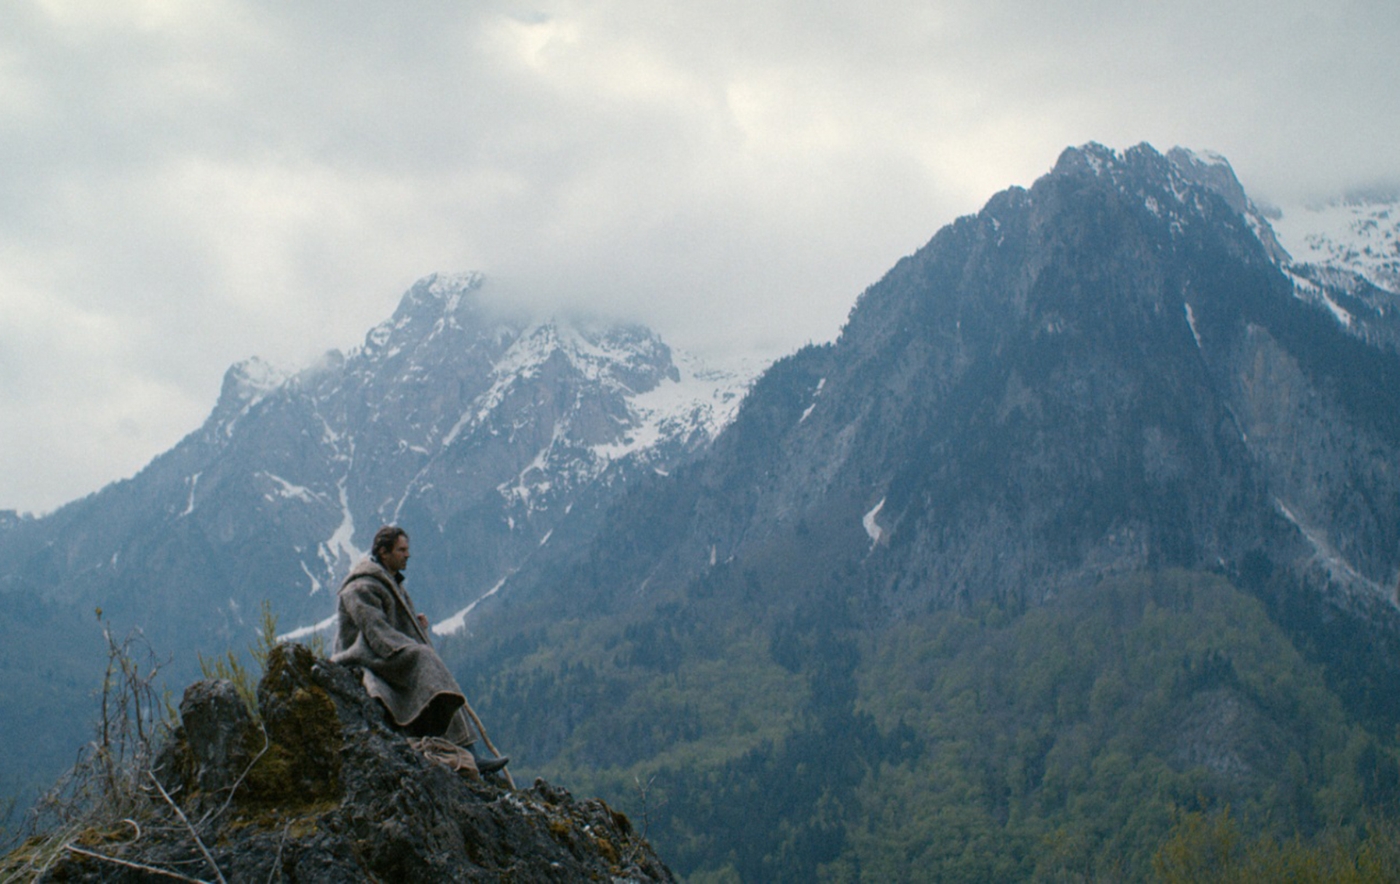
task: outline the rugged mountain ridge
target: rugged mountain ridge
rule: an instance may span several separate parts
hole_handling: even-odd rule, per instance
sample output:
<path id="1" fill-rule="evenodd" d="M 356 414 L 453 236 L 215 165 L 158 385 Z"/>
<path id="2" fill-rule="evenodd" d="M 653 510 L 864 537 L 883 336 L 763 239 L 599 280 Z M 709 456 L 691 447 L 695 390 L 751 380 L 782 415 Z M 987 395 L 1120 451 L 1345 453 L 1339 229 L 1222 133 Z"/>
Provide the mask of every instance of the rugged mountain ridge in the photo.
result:
<path id="1" fill-rule="evenodd" d="M 1365 302 L 1289 256 L 1223 159 L 1141 145 L 1121 152 L 1094 144 L 1068 150 L 1030 189 L 1011 188 L 942 230 L 862 294 L 838 340 L 783 358 L 758 379 L 733 422 L 700 460 L 632 488 L 585 551 L 532 561 L 478 614 L 475 646 L 459 649 L 459 672 L 494 722 L 548 771 L 616 778 L 657 775 L 697 802 L 700 783 L 730 783 L 819 808 L 874 804 L 897 770 L 901 802 L 939 814 L 985 813 L 990 858 L 1027 834 L 1011 831 L 1042 812 L 1047 826 L 1064 825 L 1074 789 L 1098 776 L 1084 746 L 1112 744 L 1144 784 L 1167 768 L 1237 802 L 1263 800 L 1209 759 L 1250 758 L 1249 782 L 1281 782 L 1290 751 L 1305 757 L 1322 738 L 1287 721 L 1301 695 L 1264 699 L 1267 662 L 1249 676 L 1236 666 L 1245 645 L 1292 646 L 1326 679 L 1326 699 L 1386 740 L 1400 721 L 1400 628 L 1392 592 L 1400 556 L 1400 354 L 1386 333 L 1400 296 L 1375 287 Z M 1123 631 L 1171 610 L 1182 636 L 1201 628 L 1211 641 L 1177 659 L 1144 636 L 1140 659 L 1183 668 L 1176 686 L 1097 686 L 1097 663 L 1070 675 L 1053 640 L 1027 637 L 1046 660 L 985 659 L 986 683 L 960 696 L 939 674 L 979 647 L 1056 618 L 1088 618 L 1102 589 L 1156 583 L 1180 584 L 1194 601 L 1182 608 L 1154 589 L 1114 605 L 1093 641 L 1124 648 Z M 683 873 L 732 865 L 746 878 L 771 880 L 781 867 L 794 879 L 899 851 L 861 830 L 870 820 L 822 811 L 779 831 L 746 817 L 746 854 L 731 859 L 688 838 L 700 825 L 726 822 L 699 809 L 678 812 L 668 842 Z M 975 721 L 1007 735 L 1010 770 L 993 763 L 956 799 L 927 777 L 958 769 L 942 739 L 991 740 Z M 1113 732 L 1159 695 L 1157 732 L 1169 727 L 1171 704 L 1196 725 L 1179 750 Z M 1248 636 L 1204 629 L 1204 606 L 1244 589 L 1268 615 Z M 1006 687 L 1041 670 L 1067 674 L 1061 698 L 1015 720 Z M 1159 828 L 1195 787 L 1141 787 Z M 817 769 L 840 757 L 813 795 L 782 779 L 783 768 Z M 1084 833 L 1082 860 L 1128 861 L 1098 830 Z M 1353 765 L 1375 784 L 1393 775 L 1387 743 Z M 1268 809 L 1314 826 L 1318 803 Z M 1039 862 L 1022 842 L 1015 879 Z M 1318 768 L 1298 793 L 1331 788 Z M 570 703 L 570 696 L 607 697 L 607 706 Z M 957 702 L 966 721 L 954 721 L 940 704 Z M 1139 843 L 1134 876 L 1148 867 Z"/>
<path id="2" fill-rule="evenodd" d="M 138 625 L 154 645 L 175 657 L 175 677 L 191 677 L 196 649 L 207 656 L 247 645 L 265 601 L 285 633 L 302 637 L 331 622 L 336 585 L 381 523 L 397 521 L 418 537 L 409 584 L 417 604 L 444 633 L 461 628 L 463 612 L 553 539 L 591 536 L 607 502 L 636 477 L 667 470 L 694 456 L 731 417 L 747 381 L 674 352 L 655 333 L 636 325 L 516 316 L 488 306 L 481 274 L 437 275 L 422 279 L 404 294 L 395 312 L 350 353 L 330 352 L 316 364 L 289 375 L 255 358 L 228 369 L 219 400 L 202 426 L 137 474 L 41 518 L 10 518 L 0 528 L 0 620 L 11 650 L 0 661 L 16 697 L 0 731 L 47 758 L 51 776 L 81 740 L 90 707 L 89 695 L 101 673 L 95 607 L 118 632 Z M 32 764 L 9 773 L 27 777 Z M 37 733 L 64 735 L 35 741 Z"/>
<path id="3" fill-rule="evenodd" d="M 1261 556 L 1276 566 L 1312 571 L 1362 608 L 1385 606 L 1400 562 L 1400 488 L 1393 468 L 1400 445 L 1400 366 L 1395 349 L 1373 340 L 1362 321 L 1342 322 L 1308 284 L 1288 275 L 1293 267 L 1225 164 L 1139 146 L 1122 153 L 1090 145 L 1066 151 L 1052 172 L 1026 191 L 1015 187 L 994 197 L 980 214 L 957 220 L 862 295 L 835 345 L 808 348 L 772 367 L 706 460 L 654 493 L 664 504 L 630 500 L 625 509 L 650 523 L 659 509 L 674 514 L 644 555 L 609 562 L 615 589 L 667 578 L 679 586 L 721 563 L 760 556 L 765 545 L 795 544 L 858 570 L 855 583 L 884 609 L 956 604 L 1010 593 L 1033 603 L 1103 573 L 1165 565 L 1238 571 Z"/>
<path id="4" fill-rule="evenodd" d="M 569 512 L 595 506 L 630 474 L 671 467 L 699 450 L 728 419 L 743 392 L 743 379 L 678 360 L 656 335 L 639 326 L 525 320 L 495 315 L 479 299 L 483 276 L 429 276 L 407 291 L 394 315 L 368 333 L 363 346 L 347 355 L 333 351 L 312 367 L 288 376 L 256 358 L 230 368 L 218 403 L 204 425 L 137 475 L 40 519 L 21 520 L 0 534 L 7 565 L 0 587 L 24 586 L 43 598 L 105 605 L 110 616 L 125 616 L 154 632 L 165 618 L 179 630 L 229 637 L 265 597 L 287 627 L 315 623 L 333 611 L 325 596 L 381 523 L 396 521 L 446 537 L 433 548 L 470 546 L 458 559 L 440 558 L 425 543 L 414 569 L 428 577 L 421 606 L 441 617 L 487 590 L 543 543 Z M 185 617 L 192 605 L 203 608 L 204 624 Z"/>

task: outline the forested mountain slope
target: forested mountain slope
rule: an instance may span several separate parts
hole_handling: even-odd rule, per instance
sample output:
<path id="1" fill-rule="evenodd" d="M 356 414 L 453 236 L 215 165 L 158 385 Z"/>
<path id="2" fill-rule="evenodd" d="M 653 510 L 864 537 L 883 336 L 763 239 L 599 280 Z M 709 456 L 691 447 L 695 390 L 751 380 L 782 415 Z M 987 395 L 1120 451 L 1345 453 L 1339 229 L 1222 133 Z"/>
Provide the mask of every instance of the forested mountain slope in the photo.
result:
<path id="1" fill-rule="evenodd" d="M 754 880 L 893 879 L 930 867 L 966 881 L 1081 871 L 1143 877 L 1177 810 L 1233 804 L 1253 821 L 1304 832 L 1351 822 L 1394 801 L 1400 685 L 1393 587 L 1400 554 L 1400 361 L 1390 330 L 1396 295 L 1371 286 L 1364 297 L 1291 260 L 1222 159 L 1140 146 L 1121 153 L 1090 144 L 1067 152 L 1034 187 L 998 193 L 979 214 L 952 223 L 860 297 L 839 340 L 780 360 L 755 385 L 736 418 L 701 460 L 630 489 L 593 543 L 527 565 L 477 615 L 452 655 L 503 739 L 542 768 L 664 803 L 657 842 L 681 871 Z"/>

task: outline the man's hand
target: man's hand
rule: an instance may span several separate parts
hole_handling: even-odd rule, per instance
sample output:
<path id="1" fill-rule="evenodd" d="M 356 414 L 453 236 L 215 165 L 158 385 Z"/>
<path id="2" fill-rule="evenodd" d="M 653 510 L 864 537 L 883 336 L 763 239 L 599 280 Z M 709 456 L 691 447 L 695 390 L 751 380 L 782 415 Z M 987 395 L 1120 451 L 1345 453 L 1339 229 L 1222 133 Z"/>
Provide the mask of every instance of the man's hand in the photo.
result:
<path id="1" fill-rule="evenodd" d="M 425 633 L 430 631 L 430 626 L 429 621 L 425 614 L 419 613 L 416 615 L 420 625 Z"/>

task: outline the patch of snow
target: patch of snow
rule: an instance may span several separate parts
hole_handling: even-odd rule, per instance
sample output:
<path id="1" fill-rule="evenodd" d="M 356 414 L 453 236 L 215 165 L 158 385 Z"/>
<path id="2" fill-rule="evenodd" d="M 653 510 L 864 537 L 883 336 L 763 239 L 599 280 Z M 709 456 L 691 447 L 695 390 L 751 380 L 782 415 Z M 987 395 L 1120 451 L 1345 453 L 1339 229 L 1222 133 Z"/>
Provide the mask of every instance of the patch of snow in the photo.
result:
<path id="1" fill-rule="evenodd" d="M 337 615 L 333 615 L 313 625 L 300 627 L 275 637 L 277 642 L 290 641 L 297 641 L 306 637 L 328 631 L 334 627 L 337 621 Z"/>
<path id="2" fill-rule="evenodd" d="M 1322 289 L 1313 281 L 1301 275 L 1295 271 L 1289 270 L 1287 274 L 1293 283 L 1295 297 L 1301 297 L 1306 294 L 1317 296 L 1321 295 Z"/>
<path id="3" fill-rule="evenodd" d="M 311 589 L 308 595 L 315 595 L 323 588 L 321 582 L 310 570 L 303 561 L 299 564 L 311 583 Z"/>
<path id="4" fill-rule="evenodd" d="M 885 503 L 885 497 L 881 499 L 877 504 L 862 517 L 862 526 L 872 542 L 872 549 L 884 538 L 884 529 L 878 524 L 876 520 Z"/>
<path id="5" fill-rule="evenodd" d="M 731 422 L 757 373 L 723 371 L 711 368 L 689 354 L 674 352 L 679 379 L 664 379 L 651 390 L 633 396 L 628 400 L 633 424 L 620 441 L 592 446 L 594 455 L 606 462 L 616 461 L 637 452 L 655 447 L 661 440 L 698 433 L 712 439 Z"/>
<path id="6" fill-rule="evenodd" d="M 379 325 L 370 330 L 366 336 L 366 349 L 378 349 L 384 346 L 390 338 L 394 329 L 386 322 Z"/>
<path id="7" fill-rule="evenodd" d="M 499 591 L 508 579 L 510 575 L 504 577 L 488 591 L 461 610 L 444 620 L 432 626 L 431 631 L 435 634 L 441 636 L 451 635 L 461 631 L 465 628 L 467 617 L 476 606 Z"/>
<path id="8" fill-rule="evenodd" d="M 799 420 L 799 424 L 803 423 L 812 412 L 815 407 L 817 399 L 821 394 L 827 379 L 823 376 L 819 381 L 813 395 L 813 400 L 804 411 Z"/>
<path id="9" fill-rule="evenodd" d="M 318 555 L 326 565 L 329 572 L 334 573 L 344 564 L 346 566 L 364 557 L 365 553 L 352 544 L 355 528 L 354 519 L 348 503 L 347 480 L 345 476 L 338 481 L 339 500 L 342 512 L 342 521 L 331 536 L 318 546 Z"/>
<path id="10" fill-rule="evenodd" d="M 611 374 L 616 367 L 635 363 L 638 355 L 637 347 L 644 342 L 640 340 L 617 340 L 608 335 L 606 330 L 586 329 L 572 323 L 556 323 L 554 327 L 560 349 L 585 378 L 594 381 L 600 380 Z M 652 348 L 660 342 L 653 338 L 644 343 Z"/>
<path id="11" fill-rule="evenodd" d="M 491 413 L 504 401 L 509 390 L 519 379 L 531 377 L 535 373 L 557 346 L 557 339 L 550 324 L 535 324 L 520 334 L 493 367 L 491 372 L 492 384 L 486 391 L 477 397 L 442 439 L 441 448 L 450 447 L 460 434 L 481 425 Z"/>
<path id="12" fill-rule="evenodd" d="M 1387 595 L 1386 590 L 1378 584 L 1366 578 L 1358 572 L 1343 558 L 1322 533 L 1305 525 L 1281 499 L 1275 498 L 1275 504 L 1280 513 L 1302 533 L 1314 550 L 1315 557 L 1327 570 L 1334 580 L 1347 586 L 1362 586 L 1382 595 Z"/>
<path id="13" fill-rule="evenodd" d="M 1272 226 L 1280 242 L 1297 263 L 1340 268 L 1356 273 L 1378 288 L 1400 295 L 1400 199 L 1391 196 L 1333 201 L 1327 205 L 1290 207 L 1280 210 L 1280 216 L 1272 221 Z"/>
<path id="14" fill-rule="evenodd" d="M 517 475 L 513 484 L 509 481 L 497 485 L 497 491 L 508 500 L 518 500 L 528 508 L 532 507 L 533 498 L 546 494 L 553 488 L 553 482 L 548 478 L 551 461 L 551 454 L 556 446 L 566 441 L 566 431 L 563 423 L 559 422 L 553 427 L 550 443 L 536 453 L 534 457 Z"/>
<path id="15" fill-rule="evenodd" d="M 1349 328 L 1352 327 L 1354 320 L 1351 314 L 1335 302 L 1325 291 L 1322 296 L 1324 303 L 1332 313 L 1339 323 Z"/>
<path id="16" fill-rule="evenodd" d="M 182 518 L 188 516 L 194 511 L 195 503 L 195 493 L 198 481 L 203 472 L 197 472 L 187 479 L 189 486 L 187 504 L 185 508 L 176 518 Z"/>
<path id="17" fill-rule="evenodd" d="M 1232 421 L 1236 428 L 1242 442 L 1249 443 L 1249 438 L 1233 408 L 1227 404 L 1225 407 Z"/>
<path id="18" fill-rule="evenodd" d="M 317 416 L 321 420 L 323 433 L 322 434 L 322 443 L 329 446 L 333 447 L 337 446 L 341 439 L 341 435 L 335 431 L 325 419 L 318 411 Z"/>
<path id="19" fill-rule="evenodd" d="M 293 499 L 308 503 L 315 503 L 323 497 L 303 486 L 295 485 L 280 477 L 265 471 L 261 471 L 254 476 L 263 476 L 273 481 L 277 487 L 276 492 L 279 497 L 286 499 Z M 271 500 L 270 496 L 266 498 Z"/>
<path id="20" fill-rule="evenodd" d="M 1196 324 L 1193 309 L 1190 303 L 1184 303 L 1184 310 L 1187 321 L 1198 349 L 1202 349 L 1202 342 Z"/>

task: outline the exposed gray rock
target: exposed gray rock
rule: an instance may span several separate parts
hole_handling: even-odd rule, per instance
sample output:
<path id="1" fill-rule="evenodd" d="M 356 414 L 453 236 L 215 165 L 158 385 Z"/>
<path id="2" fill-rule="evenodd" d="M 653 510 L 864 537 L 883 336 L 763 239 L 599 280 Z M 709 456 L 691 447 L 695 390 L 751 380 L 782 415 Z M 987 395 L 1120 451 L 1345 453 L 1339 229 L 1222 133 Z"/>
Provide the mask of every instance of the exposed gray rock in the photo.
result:
<path id="1" fill-rule="evenodd" d="M 1279 729 L 1248 697 L 1228 686 L 1197 693 L 1180 710 L 1171 760 L 1182 769 L 1200 766 L 1229 780 L 1261 779 L 1279 770 L 1291 747 Z"/>
<path id="2" fill-rule="evenodd" d="M 313 657 L 305 647 L 282 645 L 274 650 L 258 692 L 262 726 L 249 729 L 249 716 L 227 682 L 200 682 L 186 692 L 183 723 L 162 755 L 162 778 L 193 826 L 182 826 L 160 796 L 151 796 L 150 815 L 134 839 L 131 826 L 79 835 L 82 853 L 71 851 L 49 869 L 47 881 L 155 881 L 159 870 L 204 880 L 297 882 L 304 884 L 362 881 L 673 881 L 673 875 L 623 816 L 599 800 L 577 801 L 564 789 L 537 780 L 533 787 L 515 791 L 500 783 L 471 780 L 414 752 L 404 736 L 387 728 L 382 713 L 346 668 Z M 253 738 L 263 747 L 254 757 L 247 754 Z"/>
<path id="3" fill-rule="evenodd" d="M 251 760 L 245 748 L 249 732 L 256 726 L 231 681 L 220 679 L 210 679 L 195 683 L 186 690 L 179 707 L 181 720 L 192 768 L 188 778 L 202 791 L 212 793 L 230 788 Z"/>

